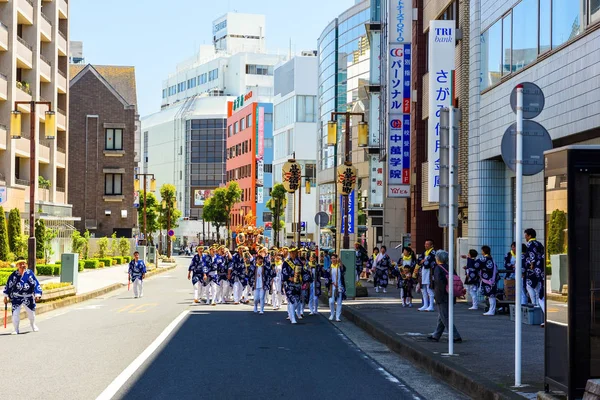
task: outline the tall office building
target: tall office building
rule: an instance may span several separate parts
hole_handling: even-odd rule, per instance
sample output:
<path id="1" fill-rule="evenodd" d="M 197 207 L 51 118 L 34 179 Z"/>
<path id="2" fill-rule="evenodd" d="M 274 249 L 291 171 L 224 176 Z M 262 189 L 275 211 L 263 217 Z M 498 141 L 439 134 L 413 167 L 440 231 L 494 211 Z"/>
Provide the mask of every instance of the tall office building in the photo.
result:
<path id="1" fill-rule="evenodd" d="M 37 210 L 41 210 L 39 218 L 43 219 L 50 215 L 58 216 L 49 225 L 55 225 L 61 233 L 72 230 L 71 206 L 67 204 L 68 166 L 68 69 L 69 6 L 67 0 L 45 0 L 41 1 L 21 0 L 2 0 L 0 7 L 0 186 L 7 188 L 3 205 L 4 209 L 19 208 L 22 212 L 29 209 L 29 187 L 31 179 L 35 181 Z M 56 139 L 45 140 L 45 116 L 46 106 L 40 105 L 36 106 L 35 135 L 30 131 L 30 116 L 31 110 L 29 105 L 20 105 L 16 108 L 22 113 L 22 138 L 11 140 L 8 127 L 16 101 L 49 101 L 56 118 Z M 30 140 L 35 140 L 37 164 L 35 172 L 30 170 Z M 45 178 L 38 180 L 37 176 Z"/>

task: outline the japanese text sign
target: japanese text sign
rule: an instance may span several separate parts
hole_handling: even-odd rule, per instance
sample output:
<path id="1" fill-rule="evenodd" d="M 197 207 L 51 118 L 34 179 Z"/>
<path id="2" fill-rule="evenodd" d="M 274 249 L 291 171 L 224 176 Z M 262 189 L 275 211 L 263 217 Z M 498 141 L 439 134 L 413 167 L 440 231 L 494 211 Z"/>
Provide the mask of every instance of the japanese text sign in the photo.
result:
<path id="1" fill-rule="evenodd" d="M 283 166 L 282 171 L 282 183 L 285 189 L 288 193 L 292 193 L 296 191 L 300 187 L 301 174 L 301 170 L 300 165 L 296 162 L 291 162 L 287 161 Z"/>
<path id="2" fill-rule="evenodd" d="M 337 184 L 338 192 L 342 195 L 349 195 L 354 188 L 356 182 L 357 172 L 356 168 L 352 165 L 340 165 L 337 170 Z"/>

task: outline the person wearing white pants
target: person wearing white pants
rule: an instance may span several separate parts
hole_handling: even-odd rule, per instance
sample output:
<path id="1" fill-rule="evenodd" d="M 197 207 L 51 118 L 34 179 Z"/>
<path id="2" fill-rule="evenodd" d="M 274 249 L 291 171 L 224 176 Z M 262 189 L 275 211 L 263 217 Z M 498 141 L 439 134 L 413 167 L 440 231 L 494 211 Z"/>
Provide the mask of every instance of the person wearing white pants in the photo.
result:
<path id="1" fill-rule="evenodd" d="M 195 254 L 188 268 L 188 274 L 187 279 L 192 281 L 194 289 L 194 303 L 199 303 L 199 298 L 201 294 L 202 286 L 203 275 L 202 270 L 202 247 L 198 246 L 197 249 L 197 254 Z"/>
<path id="2" fill-rule="evenodd" d="M 317 264 L 317 255 L 313 252 L 310 256 L 309 263 L 309 267 L 312 279 L 310 287 L 309 300 L 309 307 L 310 315 L 314 315 L 318 314 L 318 300 L 321 293 L 321 281 L 320 281 L 322 273 L 321 265 Z"/>
<path id="3" fill-rule="evenodd" d="M 329 294 L 330 315 L 329 320 L 339 322 L 341 321 L 342 305 L 343 298 L 345 297 L 345 280 L 344 276 L 345 272 L 345 266 L 339 263 L 339 259 L 337 254 L 331 254 L 331 266 L 329 271 L 324 272 L 325 281 Z"/>
<path id="4" fill-rule="evenodd" d="M 251 268 L 250 273 L 250 284 L 254 289 L 254 313 L 264 314 L 265 290 L 270 282 L 269 276 L 270 272 L 267 267 L 263 263 L 265 258 L 261 255 L 256 256 L 256 265 Z"/>
<path id="5" fill-rule="evenodd" d="M 497 299 L 496 300 L 497 288 L 498 267 L 491 256 L 491 249 L 488 245 L 481 246 L 481 253 L 474 263 L 475 268 L 479 271 L 481 282 L 481 293 L 488 298 L 490 306 L 487 312 L 482 314 L 486 316 L 495 316 Z"/>
<path id="6" fill-rule="evenodd" d="M 139 298 L 143 297 L 143 280 L 146 274 L 146 267 L 144 261 L 139 259 L 139 252 L 135 250 L 134 255 L 134 259 L 130 262 L 129 267 L 128 274 L 129 272 L 129 278 L 133 285 L 134 298 Z"/>
<path id="7" fill-rule="evenodd" d="M 3 292 L 5 305 L 10 301 L 12 305 L 12 319 L 14 330 L 13 335 L 20 334 L 20 313 L 21 307 L 24 307 L 28 316 L 31 326 L 32 331 L 36 332 L 39 330 L 35 323 L 35 314 L 36 302 L 42 297 L 42 289 L 33 271 L 27 269 L 27 264 L 25 260 L 21 260 L 16 263 L 17 269 L 8 278 Z"/>
<path id="8" fill-rule="evenodd" d="M 282 269 L 283 265 L 281 256 L 279 254 L 275 256 L 275 264 L 273 270 L 274 277 L 273 280 L 272 299 L 272 303 L 273 309 L 277 310 L 281 307 L 282 301 Z"/>
<path id="9" fill-rule="evenodd" d="M 526 262 L 523 263 L 526 270 L 526 274 L 527 290 L 531 298 L 532 303 L 539 306 L 545 314 L 545 286 L 546 282 L 545 273 L 545 250 L 543 245 L 536 238 L 536 230 L 529 228 L 524 231 L 524 236 L 526 240 Z M 546 323 L 542 323 L 541 326 L 544 327 Z"/>
<path id="10" fill-rule="evenodd" d="M 467 285 L 472 301 L 472 305 L 469 310 L 478 310 L 478 301 L 480 281 L 479 272 L 475 266 L 475 261 L 478 255 L 477 251 L 473 249 L 470 249 L 468 255 L 463 255 L 462 258 L 467 260 L 467 265 L 463 267 L 466 273 L 465 281 L 465 285 Z"/>
<path id="11" fill-rule="evenodd" d="M 424 244 L 425 252 L 418 257 L 417 261 L 421 275 L 421 282 L 420 282 L 423 301 L 423 305 L 417 310 L 419 311 L 434 312 L 434 290 L 430 287 L 431 281 L 431 273 L 436 264 L 435 257 L 434 243 L 432 239 L 427 239 Z"/>

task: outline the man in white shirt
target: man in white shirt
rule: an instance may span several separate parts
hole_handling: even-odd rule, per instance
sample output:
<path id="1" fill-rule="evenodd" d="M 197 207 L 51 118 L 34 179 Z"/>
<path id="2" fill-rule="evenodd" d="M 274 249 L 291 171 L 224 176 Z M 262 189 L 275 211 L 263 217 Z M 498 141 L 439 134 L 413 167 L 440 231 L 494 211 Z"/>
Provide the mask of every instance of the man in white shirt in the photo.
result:
<path id="1" fill-rule="evenodd" d="M 345 296 L 345 280 L 344 276 L 345 270 L 345 266 L 339 263 L 339 259 L 337 254 L 331 254 L 331 266 L 329 270 L 324 273 L 325 281 L 329 294 L 330 316 L 329 320 L 331 321 L 335 319 L 337 322 L 341 322 L 342 305 L 342 301 Z"/>
<path id="2" fill-rule="evenodd" d="M 264 314 L 265 291 L 266 271 L 264 264 L 264 258 L 261 254 L 256 257 L 256 264 L 254 268 L 253 281 L 254 285 L 254 313 Z M 258 310 L 258 306 L 260 303 L 260 313 Z"/>

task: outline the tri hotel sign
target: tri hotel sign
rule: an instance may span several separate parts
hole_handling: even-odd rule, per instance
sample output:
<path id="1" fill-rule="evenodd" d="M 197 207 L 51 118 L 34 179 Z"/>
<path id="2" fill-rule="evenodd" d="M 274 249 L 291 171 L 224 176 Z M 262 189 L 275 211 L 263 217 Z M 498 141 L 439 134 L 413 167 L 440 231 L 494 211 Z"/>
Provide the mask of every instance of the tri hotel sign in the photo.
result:
<path id="1" fill-rule="evenodd" d="M 412 88 L 411 81 L 412 51 L 411 47 L 412 35 L 412 0 L 390 0 L 389 5 L 388 35 L 389 43 L 388 50 L 387 111 L 387 197 L 400 198 L 410 198 L 410 146 L 410 129 L 411 95 Z"/>

